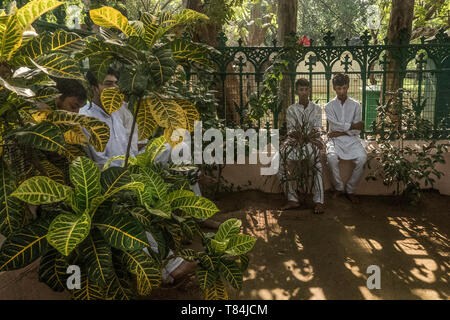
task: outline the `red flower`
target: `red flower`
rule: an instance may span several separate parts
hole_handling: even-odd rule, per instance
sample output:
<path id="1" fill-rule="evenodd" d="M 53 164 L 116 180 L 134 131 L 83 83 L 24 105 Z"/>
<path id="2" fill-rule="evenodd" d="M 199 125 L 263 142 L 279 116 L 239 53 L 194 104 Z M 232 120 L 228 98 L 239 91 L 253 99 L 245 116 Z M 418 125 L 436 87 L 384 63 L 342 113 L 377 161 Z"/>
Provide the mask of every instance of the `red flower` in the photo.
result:
<path id="1" fill-rule="evenodd" d="M 302 38 L 297 41 L 297 43 L 302 45 L 305 46 L 310 46 L 310 41 L 307 36 L 303 36 Z"/>

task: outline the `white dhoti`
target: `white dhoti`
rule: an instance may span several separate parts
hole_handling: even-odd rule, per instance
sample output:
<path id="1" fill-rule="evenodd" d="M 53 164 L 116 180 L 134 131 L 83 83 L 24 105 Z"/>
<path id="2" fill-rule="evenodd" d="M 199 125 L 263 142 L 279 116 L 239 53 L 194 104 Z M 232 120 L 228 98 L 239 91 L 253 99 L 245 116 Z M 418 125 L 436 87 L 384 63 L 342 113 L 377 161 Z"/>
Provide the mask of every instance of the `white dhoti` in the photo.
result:
<path id="1" fill-rule="evenodd" d="M 360 181 L 364 171 L 364 165 L 367 159 L 366 152 L 357 155 L 356 158 L 350 159 L 355 165 L 354 169 L 350 178 L 347 182 L 345 188 L 345 192 L 351 194 L 355 192 L 356 188 Z M 344 192 L 344 184 L 340 176 L 339 163 L 341 159 L 338 154 L 334 151 L 327 151 L 327 162 L 331 172 L 331 176 L 333 185 L 336 190 Z"/>
<path id="2" fill-rule="evenodd" d="M 306 147 L 309 154 L 312 155 L 311 160 L 316 162 L 315 163 L 313 191 L 313 203 L 319 203 L 324 204 L 324 192 L 322 176 L 322 163 L 321 165 L 319 150 L 309 144 Z M 298 197 L 293 185 L 293 181 L 287 181 L 286 186 L 287 184 L 286 192 L 288 200 L 291 201 L 298 202 Z M 307 152 L 293 152 L 295 151 L 289 153 L 289 156 L 287 157 L 287 161 L 298 161 L 302 159 L 302 155 L 300 154 L 305 154 Z M 279 171 L 280 179 L 286 181 L 287 179 L 284 165 L 281 165 Z"/>
<path id="3" fill-rule="evenodd" d="M 327 143 L 327 160 L 331 173 L 332 182 L 335 189 L 339 191 L 344 191 L 344 184 L 340 176 L 339 163 L 340 160 L 351 160 L 355 165 L 353 172 L 345 187 L 345 192 L 350 194 L 354 193 L 364 171 L 364 165 L 367 159 L 367 154 L 363 145 L 364 142 L 359 138 L 360 130 L 351 130 L 350 128 L 352 123 L 356 123 L 362 120 L 361 106 L 358 102 L 351 98 L 347 98 L 343 105 L 336 97 L 326 105 L 325 109 L 330 132 L 342 132 L 346 134 L 330 139 Z"/>

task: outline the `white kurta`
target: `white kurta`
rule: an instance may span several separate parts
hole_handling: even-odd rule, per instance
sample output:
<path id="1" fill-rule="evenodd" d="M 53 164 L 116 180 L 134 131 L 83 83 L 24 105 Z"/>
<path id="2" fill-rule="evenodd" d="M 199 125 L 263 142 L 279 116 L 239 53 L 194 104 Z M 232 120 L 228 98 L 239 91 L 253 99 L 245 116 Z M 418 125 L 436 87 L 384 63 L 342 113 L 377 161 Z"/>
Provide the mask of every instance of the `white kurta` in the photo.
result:
<path id="1" fill-rule="evenodd" d="M 286 114 L 287 127 L 288 131 L 292 130 L 297 125 L 301 125 L 308 122 L 309 132 L 314 129 L 321 131 L 322 129 L 322 110 L 320 106 L 310 101 L 306 108 L 298 102 L 288 107 Z M 319 150 L 308 143 L 305 147 L 310 155 L 315 153 L 319 160 L 316 164 L 317 173 L 314 178 L 313 199 L 314 203 L 324 203 L 324 194 L 322 176 L 322 166 L 320 160 Z M 297 202 L 298 200 L 296 193 L 291 183 L 288 183 L 287 197 L 289 201 L 293 201 Z M 301 151 L 292 150 L 288 156 L 288 160 L 300 160 L 302 153 Z M 280 175 L 285 175 L 284 166 L 281 166 Z"/>
<path id="2" fill-rule="evenodd" d="M 343 105 L 342 105 L 340 100 L 336 97 L 325 106 L 325 110 L 329 127 L 329 132 L 336 131 L 348 133 L 345 135 L 329 139 L 327 146 L 327 153 L 335 153 L 340 159 L 349 160 L 366 156 L 365 150 L 359 137 L 360 130 L 349 130 L 351 124 L 362 120 L 362 116 L 361 105 L 353 99 L 349 97 L 346 100 Z"/>
<path id="3" fill-rule="evenodd" d="M 103 152 L 98 152 L 90 144 L 86 151 L 91 159 L 93 160 L 102 168 L 108 159 L 115 156 L 125 155 L 131 130 L 131 125 L 133 117 L 131 113 L 128 109 L 126 103 L 123 104 L 121 108 L 109 115 L 103 109 L 92 102 L 85 105 L 79 112 L 81 114 L 93 117 L 106 123 L 110 129 L 110 138 Z M 133 136 L 130 151 L 130 156 L 136 156 L 138 153 L 138 137 L 136 127 Z M 116 160 L 111 163 L 111 166 L 123 166 L 123 160 Z M 85 129 L 84 131 L 89 139 L 89 134 Z"/>

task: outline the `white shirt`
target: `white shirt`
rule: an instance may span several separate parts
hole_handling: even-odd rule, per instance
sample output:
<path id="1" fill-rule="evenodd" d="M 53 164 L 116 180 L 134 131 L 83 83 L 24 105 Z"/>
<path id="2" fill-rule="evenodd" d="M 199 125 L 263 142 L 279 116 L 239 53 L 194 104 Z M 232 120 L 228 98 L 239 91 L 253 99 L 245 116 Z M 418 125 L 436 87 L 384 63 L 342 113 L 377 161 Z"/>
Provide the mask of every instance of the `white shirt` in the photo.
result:
<path id="1" fill-rule="evenodd" d="M 287 128 L 289 133 L 296 125 L 301 125 L 307 122 L 308 126 L 309 132 L 314 129 L 321 131 L 322 129 L 322 110 L 320 106 L 310 101 L 306 109 L 304 106 L 297 102 L 288 107 L 286 114 Z M 288 160 L 300 160 L 300 159 L 304 153 L 302 150 L 293 150 L 289 151 Z M 307 144 L 306 147 L 310 154 L 319 151 L 312 148 L 311 144 Z"/>
<path id="2" fill-rule="evenodd" d="M 131 130 L 131 125 L 133 120 L 133 116 L 127 107 L 127 103 L 125 103 L 116 111 L 109 115 L 99 106 L 92 102 L 85 105 L 79 112 L 81 114 L 93 117 L 106 123 L 110 129 L 110 138 L 103 152 L 99 152 L 94 149 L 92 145 L 89 145 L 86 151 L 91 159 L 93 160 L 102 168 L 108 159 L 115 156 L 125 155 Z M 138 153 L 138 140 L 137 127 L 135 127 L 130 150 L 130 156 L 136 156 Z M 123 166 L 123 160 L 116 160 L 111 163 L 111 166 Z M 83 127 L 83 130 L 89 139 L 89 134 Z"/>
<path id="3" fill-rule="evenodd" d="M 358 122 L 362 120 L 362 115 L 361 106 L 358 102 L 348 96 L 343 105 L 339 99 L 336 97 L 325 106 L 325 110 L 329 127 L 329 132 L 336 131 L 348 133 L 345 135 L 329 139 L 327 146 L 327 153 L 334 152 L 338 155 L 338 157 L 344 160 L 349 160 L 354 159 L 360 156 L 364 156 L 366 153 L 359 137 L 360 133 L 360 130 L 349 130 L 352 123 Z"/>
<path id="4" fill-rule="evenodd" d="M 307 108 L 297 102 L 288 107 L 286 114 L 287 127 L 288 131 L 292 130 L 297 123 L 301 124 L 305 121 L 309 122 L 310 130 L 314 128 L 318 130 L 322 130 L 322 110 L 320 106 L 310 101 Z"/>

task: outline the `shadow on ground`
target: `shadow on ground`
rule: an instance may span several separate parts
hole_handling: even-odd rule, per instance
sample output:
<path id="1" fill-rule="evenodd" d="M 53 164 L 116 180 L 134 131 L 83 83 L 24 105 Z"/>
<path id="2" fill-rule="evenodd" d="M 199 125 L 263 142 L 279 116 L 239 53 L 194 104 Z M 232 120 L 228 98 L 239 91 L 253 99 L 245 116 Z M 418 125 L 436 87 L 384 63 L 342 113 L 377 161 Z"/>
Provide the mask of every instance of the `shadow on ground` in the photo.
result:
<path id="1" fill-rule="evenodd" d="M 250 255 L 250 264 L 244 278 L 243 290 L 237 293 L 230 290 L 230 298 L 237 299 L 443 299 L 448 300 L 450 296 L 449 273 L 450 261 L 449 257 L 450 197 L 427 192 L 423 205 L 417 207 L 395 204 L 392 197 L 376 196 L 362 196 L 360 204 L 352 205 L 345 197 L 328 201 L 325 215 L 313 215 L 311 209 L 279 211 L 284 201 L 281 195 L 262 193 L 254 190 L 228 195 L 217 202 L 222 213 L 216 215 L 215 219 L 222 221 L 234 217 L 243 220 L 243 232 L 255 236 L 258 240 Z M 195 284 L 190 284 L 181 289 L 156 291 L 152 298 L 161 299 L 202 299 L 201 292 Z M 381 289 L 368 290 L 366 268 L 371 265 L 378 265 L 381 271 Z"/>

